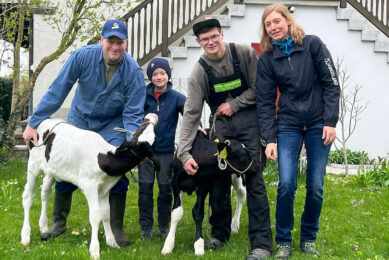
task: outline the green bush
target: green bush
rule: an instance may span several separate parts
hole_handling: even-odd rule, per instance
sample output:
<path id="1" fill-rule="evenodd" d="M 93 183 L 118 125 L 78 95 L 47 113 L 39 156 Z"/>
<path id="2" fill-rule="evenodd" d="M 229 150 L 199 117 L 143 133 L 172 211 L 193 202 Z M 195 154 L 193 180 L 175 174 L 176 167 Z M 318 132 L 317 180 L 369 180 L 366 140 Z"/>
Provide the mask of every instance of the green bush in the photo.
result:
<path id="1" fill-rule="evenodd" d="M 13 83 L 12 79 L 2 78 L 0 76 L 0 117 L 1 117 L 3 121 L 8 121 L 9 116 L 11 108 L 12 90 Z"/>
<path id="2" fill-rule="evenodd" d="M 374 165 L 372 170 L 365 169 L 365 168 L 362 164 L 361 168 L 361 172 L 359 172 L 357 176 L 353 179 L 353 182 L 357 184 L 361 187 L 365 187 L 374 185 L 377 186 L 385 187 L 389 187 L 389 168 L 388 161 L 384 160 L 381 165 L 374 164 Z"/>
<path id="3" fill-rule="evenodd" d="M 348 160 L 348 164 L 360 165 L 363 164 L 370 164 L 368 153 L 364 151 L 352 151 L 348 149 L 346 151 Z M 341 150 L 330 151 L 328 163 L 344 164 L 344 158 L 343 151 Z"/>

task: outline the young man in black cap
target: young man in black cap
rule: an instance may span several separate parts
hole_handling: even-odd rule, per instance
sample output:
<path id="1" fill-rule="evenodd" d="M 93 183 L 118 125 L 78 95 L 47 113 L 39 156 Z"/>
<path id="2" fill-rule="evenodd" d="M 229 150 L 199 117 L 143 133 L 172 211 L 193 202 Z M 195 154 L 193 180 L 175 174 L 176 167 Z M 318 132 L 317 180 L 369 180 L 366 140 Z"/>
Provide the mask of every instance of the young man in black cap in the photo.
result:
<path id="1" fill-rule="evenodd" d="M 71 55 L 41 100 L 29 121 L 23 136 L 28 147 L 32 138 L 37 145 L 37 133 L 36 129 L 42 121 L 48 118 L 59 109 L 76 82 L 78 86 L 67 117 L 68 122 L 82 129 L 90 130 L 99 133 L 107 142 L 118 147 L 125 139 L 130 140 L 131 136 L 130 132 L 135 132 L 143 121 L 143 111 L 145 96 L 145 88 L 142 70 L 134 59 L 126 52 L 127 42 L 127 28 L 124 22 L 120 20 L 107 20 L 103 26 L 100 45 L 90 45 L 79 48 Z M 47 232 L 41 234 L 41 240 L 47 240 L 58 236 L 66 231 L 67 218 L 71 208 L 72 194 L 78 187 L 68 182 L 56 182 L 53 212 L 53 225 Z M 123 231 L 123 220 L 125 211 L 126 197 L 129 181 L 124 175 L 111 190 L 109 197 L 110 207 L 111 227 L 117 243 L 121 248 L 131 245 L 129 240 Z M 128 133 L 114 131 L 113 127 L 121 127 L 127 129 Z"/>
<path id="2" fill-rule="evenodd" d="M 256 53 L 250 46 L 241 44 L 223 43 L 223 33 L 219 21 L 211 16 L 203 16 L 193 25 L 193 30 L 199 44 L 205 52 L 193 68 L 189 82 L 187 100 L 185 106 L 178 149 L 178 155 L 187 173 L 193 176 L 198 171 L 198 165 L 190 153 L 192 145 L 201 116 L 204 100 L 210 107 L 213 119 L 209 121 L 214 125 L 216 133 L 226 138 L 232 138 L 241 141 L 249 150 L 257 160 L 246 174 L 247 201 L 249 221 L 249 237 L 252 251 L 245 259 L 263 259 L 271 256 L 272 244 L 272 237 L 270 223 L 270 213 L 265 184 L 262 175 L 262 170 L 265 163 L 264 149 L 260 141 L 255 102 L 255 87 L 258 57 Z M 212 210 L 210 221 L 212 228 L 212 236 L 205 244 L 205 249 L 218 249 L 228 242 L 230 236 L 231 214 L 230 190 L 231 180 L 230 175 L 223 175 L 215 178 L 210 193 L 210 202 Z"/>
<path id="3" fill-rule="evenodd" d="M 138 169 L 139 173 L 139 195 L 138 199 L 139 213 L 139 223 L 141 227 L 141 238 L 152 238 L 153 216 L 153 210 L 154 204 L 153 193 L 154 181 L 156 176 L 158 182 L 159 192 L 157 200 L 158 222 L 158 235 L 165 237 L 168 235 L 171 211 L 172 195 L 171 178 L 172 180 L 172 170 L 170 165 L 173 160 L 175 148 L 174 141 L 179 114 L 183 114 L 185 100 L 185 96 L 178 92 L 173 90 L 171 80 L 171 71 L 168 60 L 162 58 L 154 58 L 149 62 L 147 70 L 147 76 L 151 82 L 147 87 L 146 91 L 145 114 L 150 113 L 154 113 L 158 115 L 159 121 L 155 129 L 156 139 L 154 147 L 154 154 L 159 162 L 160 169 L 156 171 L 152 162 L 148 160 L 143 164 L 139 165 Z"/>

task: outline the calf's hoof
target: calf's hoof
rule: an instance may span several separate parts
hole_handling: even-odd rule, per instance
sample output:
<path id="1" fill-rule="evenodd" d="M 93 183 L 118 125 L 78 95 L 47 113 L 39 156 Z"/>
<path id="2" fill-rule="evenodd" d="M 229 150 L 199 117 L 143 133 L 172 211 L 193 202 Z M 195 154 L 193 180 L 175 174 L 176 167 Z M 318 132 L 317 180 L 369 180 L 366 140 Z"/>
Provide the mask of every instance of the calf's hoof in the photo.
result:
<path id="1" fill-rule="evenodd" d="M 204 255 L 204 240 L 201 238 L 199 238 L 194 244 L 195 255 L 200 256 Z"/>
<path id="2" fill-rule="evenodd" d="M 233 219 L 231 223 L 231 232 L 234 233 L 238 233 L 240 225 L 239 220 L 237 221 Z"/>

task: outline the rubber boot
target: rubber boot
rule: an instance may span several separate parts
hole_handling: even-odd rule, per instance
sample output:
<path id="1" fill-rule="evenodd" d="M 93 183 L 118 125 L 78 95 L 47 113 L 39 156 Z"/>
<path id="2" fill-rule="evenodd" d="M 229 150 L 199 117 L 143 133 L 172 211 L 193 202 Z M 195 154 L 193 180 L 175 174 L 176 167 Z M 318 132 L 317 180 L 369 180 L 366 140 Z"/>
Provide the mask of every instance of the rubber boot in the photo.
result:
<path id="1" fill-rule="evenodd" d="M 123 229 L 123 222 L 125 210 L 126 198 L 126 193 L 122 193 L 124 194 L 109 194 L 110 212 L 110 220 L 111 228 L 115 238 L 117 244 L 121 247 L 128 247 L 130 244 L 128 237 L 124 234 Z"/>
<path id="2" fill-rule="evenodd" d="M 53 209 L 53 222 L 52 227 L 47 231 L 49 232 L 43 233 L 41 235 L 41 241 L 46 241 L 49 239 L 54 238 L 61 235 L 62 234 L 66 231 L 66 225 L 67 217 L 71 209 L 72 193 L 63 193 L 55 192 L 55 195 Z"/>

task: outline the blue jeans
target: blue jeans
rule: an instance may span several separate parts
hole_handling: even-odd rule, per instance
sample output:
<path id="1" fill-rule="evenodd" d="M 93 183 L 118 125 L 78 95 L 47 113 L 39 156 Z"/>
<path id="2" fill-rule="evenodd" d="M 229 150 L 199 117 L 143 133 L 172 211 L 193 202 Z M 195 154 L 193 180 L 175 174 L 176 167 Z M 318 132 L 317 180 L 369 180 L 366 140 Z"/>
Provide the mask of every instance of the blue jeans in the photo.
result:
<path id="1" fill-rule="evenodd" d="M 128 178 L 124 175 L 119 180 L 111 189 L 110 192 L 112 194 L 124 194 L 127 192 L 128 188 L 129 182 Z M 67 182 L 56 182 L 55 191 L 61 193 L 71 193 L 75 191 L 75 190 L 79 188 L 75 185 L 71 183 Z"/>
<path id="2" fill-rule="evenodd" d="M 276 243 L 284 245 L 291 244 L 292 238 L 291 233 L 294 223 L 294 213 L 293 211 L 294 197 L 297 186 L 297 173 L 298 161 L 303 141 L 304 139 L 307 155 L 306 190 L 306 196 L 304 210 L 301 219 L 301 228 L 300 241 L 305 242 L 314 242 L 316 239 L 316 234 L 319 229 L 319 219 L 322 207 L 324 178 L 328 156 L 330 149 L 330 145 L 326 146 L 323 144 L 324 140 L 322 139 L 323 125 L 319 124 L 307 128 L 283 125 L 279 125 L 277 129 L 277 143 L 278 155 L 279 177 L 276 211 Z"/>

